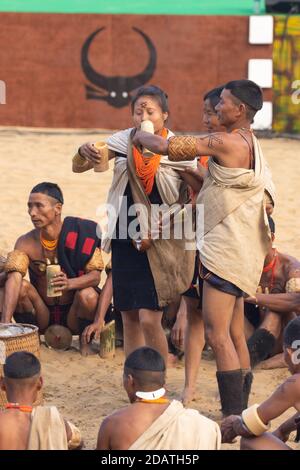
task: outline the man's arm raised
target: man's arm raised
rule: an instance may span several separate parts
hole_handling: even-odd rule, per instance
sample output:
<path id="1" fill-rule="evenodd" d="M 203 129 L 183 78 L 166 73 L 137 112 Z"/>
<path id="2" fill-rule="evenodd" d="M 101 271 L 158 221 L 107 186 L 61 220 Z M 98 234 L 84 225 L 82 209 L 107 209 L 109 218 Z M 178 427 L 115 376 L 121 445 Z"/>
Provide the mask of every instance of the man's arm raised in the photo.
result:
<path id="1" fill-rule="evenodd" d="M 162 155 L 168 155 L 168 149 L 169 141 L 161 136 L 154 135 L 144 131 L 137 131 L 133 138 L 133 144 L 138 147 L 144 147 L 150 150 L 154 153 Z"/>
<path id="2" fill-rule="evenodd" d="M 133 139 L 133 145 L 145 147 L 155 153 L 163 155 L 168 155 L 169 159 L 175 161 L 188 160 L 192 160 L 198 156 L 205 155 L 215 156 L 221 163 L 227 163 L 233 160 L 234 154 L 239 155 L 241 151 L 240 147 L 241 143 L 235 135 L 228 134 L 224 132 L 210 134 L 202 137 L 186 136 L 175 136 L 168 139 L 142 131 L 137 131 Z"/>

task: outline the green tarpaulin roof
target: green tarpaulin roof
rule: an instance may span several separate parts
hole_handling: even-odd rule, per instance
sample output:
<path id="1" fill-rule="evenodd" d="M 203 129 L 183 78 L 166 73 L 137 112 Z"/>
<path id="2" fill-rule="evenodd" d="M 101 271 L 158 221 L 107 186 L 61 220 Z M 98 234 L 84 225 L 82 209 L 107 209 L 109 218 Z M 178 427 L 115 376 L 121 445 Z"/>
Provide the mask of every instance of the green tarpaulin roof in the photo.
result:
<path id="1" fill-rule="evenodd" d="M 255 0 L 151 0 L 148 1 L 142 0 L 52 0 L 0 0 L 0 12 L 64 13 L 94 13 L 117 14 L 163 14 L 186 15 L 250 15 L 254 13 L 255 9 Z M 260 6 L 260 11 L 265 13 L 265 4 L 264 0 L 256 0 Z"/>

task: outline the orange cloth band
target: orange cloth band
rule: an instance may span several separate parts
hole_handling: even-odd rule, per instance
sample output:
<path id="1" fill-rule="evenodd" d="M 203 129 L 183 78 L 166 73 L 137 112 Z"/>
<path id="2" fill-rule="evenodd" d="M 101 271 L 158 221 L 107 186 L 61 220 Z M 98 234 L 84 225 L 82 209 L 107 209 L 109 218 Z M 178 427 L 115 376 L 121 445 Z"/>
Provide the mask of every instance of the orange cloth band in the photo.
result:
<path id="1" fill-rule="evenodd" d="M 17 409 L 23 412 L 27 412 L 31 413 L 33 408 L 32 406 L 26 405 L 20 405 L 17 403 L 8 403 L 5 405 L 5 409 Z"/>
<path id="2" fill-rule="evenodd" d="M 161 155 L 155 154 L 150 157 L 144 157 L 142 153 L 133 145 L 133 154 L 136 170 L 136 174 L 140 179 L 146 194 L 149 195 L 153 189 L 154 179 L 161 160 Z M 164 127 L 160 134 L 162 138 L 167 138 L 168 130 Z"/>

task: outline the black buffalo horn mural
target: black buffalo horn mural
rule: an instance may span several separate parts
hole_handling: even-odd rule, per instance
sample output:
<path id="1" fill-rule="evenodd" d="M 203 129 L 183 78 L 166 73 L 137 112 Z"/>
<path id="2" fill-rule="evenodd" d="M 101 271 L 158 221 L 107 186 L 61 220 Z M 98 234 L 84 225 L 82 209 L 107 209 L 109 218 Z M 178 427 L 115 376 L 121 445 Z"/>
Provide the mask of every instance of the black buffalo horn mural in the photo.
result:
<path id="1" fill-rule="evenodd" d="M 156 67 L 156 60 L 157 56 L 155 47 L 149 37 L 142 31 L 135 27 L 131 28 L 135 31 L 144 39 L 149 51 L 149 60 L 147 65 L 142 72 L 134 76 L 106 76 L 96 71 L 89 62 L 88 55 L 90 46 L 96 35 L 106 28 L 102 27 L 93 32 L 87 39 L 82 47 L 81 56 L 81 65 L 85 75 L 91 84 L 92 84 L 98 88 L 89 85 L 85 85 L 86 91 L 86 98 L 89 99 L 103 100 L 115 108 L 120 108 L 128 105 L 131 99 L 130 92 L 147 83 L 153 75 Z M 103 96 L 103 89 L 108 93 Z"/>

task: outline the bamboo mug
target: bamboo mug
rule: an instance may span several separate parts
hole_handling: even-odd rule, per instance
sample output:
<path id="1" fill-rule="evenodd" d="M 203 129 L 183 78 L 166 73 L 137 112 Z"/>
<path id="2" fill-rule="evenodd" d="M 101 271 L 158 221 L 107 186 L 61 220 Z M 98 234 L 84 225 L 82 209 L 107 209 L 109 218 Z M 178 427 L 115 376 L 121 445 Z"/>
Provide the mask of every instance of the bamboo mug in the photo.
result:
<path id="1" fill-rule="evenodd" d="M 101 158 L 100 162 L 94 165 L 94 172 L 104 172 L 108 170 L 109 168 L 109 151 L 108 147 L 106 143 L 102 141 L 101 141 L 94 143 L 94 147 L 99 150 Z"/>

